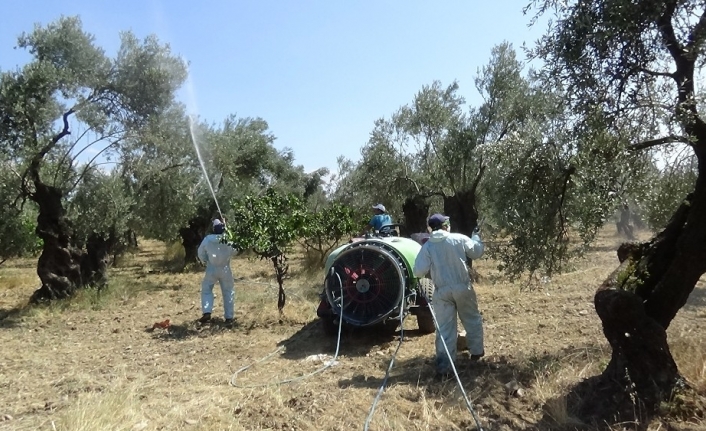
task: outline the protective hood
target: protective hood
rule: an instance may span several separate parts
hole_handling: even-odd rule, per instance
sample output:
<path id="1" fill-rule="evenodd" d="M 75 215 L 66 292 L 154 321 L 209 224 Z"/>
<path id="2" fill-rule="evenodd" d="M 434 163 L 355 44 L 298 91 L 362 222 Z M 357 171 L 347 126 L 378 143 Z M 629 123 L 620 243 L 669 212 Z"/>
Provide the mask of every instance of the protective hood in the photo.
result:
<path id="1" fill-rule="evenodd" d="M 445 240 L 449 235 L 450 233 L 445 230 L 441 229 L 434 231 L 430 234 L 429 240 L 430 242 L 435 243 L 441 242 Z"/>

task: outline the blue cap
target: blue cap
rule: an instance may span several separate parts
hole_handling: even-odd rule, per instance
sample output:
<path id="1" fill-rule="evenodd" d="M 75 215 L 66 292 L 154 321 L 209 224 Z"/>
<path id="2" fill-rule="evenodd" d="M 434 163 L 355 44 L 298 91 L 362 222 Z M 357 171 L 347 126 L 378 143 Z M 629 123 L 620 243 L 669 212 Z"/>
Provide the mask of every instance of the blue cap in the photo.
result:
<path id="1" fill-rule="evenodd" d="M 428 219 L 428 226 L 432 228 L 433 229 L 442 227 L 446 222 L 447 224 L 450 218 L 449 217 L 438 213 L 433 215 Z"/>

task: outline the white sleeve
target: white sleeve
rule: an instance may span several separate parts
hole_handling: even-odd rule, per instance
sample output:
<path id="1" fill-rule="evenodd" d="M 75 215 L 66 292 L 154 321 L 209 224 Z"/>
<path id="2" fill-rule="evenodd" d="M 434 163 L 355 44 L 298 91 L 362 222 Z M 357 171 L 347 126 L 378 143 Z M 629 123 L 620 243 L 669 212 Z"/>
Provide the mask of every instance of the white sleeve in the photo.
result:
<path id="1" fill-rule="evenodd" d="M 470 238 L 466 237 L 467 240 L 464 242 L 464 246 L 465 252 L 467 257 L 474 260 L 479 258 L 483 255 L 484 251 L 484 245 L 480 238 L 476 233 Z"/>
<path id="2" fill-rule="evenodd" d="M 420 278 L 424 277 L 430 270 L 431 264 L 430 255 L 428 249 L 429 248 L 423 245 L 415 260 L 413 271 L 415 277 Z"/>

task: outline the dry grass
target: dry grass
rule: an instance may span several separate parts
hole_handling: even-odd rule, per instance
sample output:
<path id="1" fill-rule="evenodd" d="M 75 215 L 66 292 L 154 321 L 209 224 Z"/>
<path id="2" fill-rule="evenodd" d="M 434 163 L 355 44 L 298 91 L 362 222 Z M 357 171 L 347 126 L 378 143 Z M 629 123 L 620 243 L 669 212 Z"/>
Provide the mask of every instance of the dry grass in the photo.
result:
<path id="1" fill-rule="evenodd" d="M 704 342 L 703 338 L 693 335 L 680 337 L 672 343 L 671 350 L 680 370 L 689 383 L 700 392 L 706 392 L 706 351 L 704 348 Z"/>
<path id="2" fill-rule="evenodd" d="M 43 307 L 25 308 L 27 298 L 38 284 L 32 260 L 7 262 L 0 270 L 0 430 L 326 430 L 361 429 L 399 338 L 362 331 L 344 331 L 337 365 L 311 377 L 284 386 L 273 383 L 315 371 L 323 364 L 306 359 L 313 355 L 334 353 L 337 340 L 324 336 L 314 316 L 321 277 L 297 270 L 307 257 L 296 254 L 291 261 L 293 278 L 287 281 L 288 302 L 283 316 L 276 311 L 276 287 L 269 262 L 237 258 L 233 265 L 237 289 L 236 316 L 240 325 L 231 329 L 222 324 L 219 289 L 213 325 L 198 326 L 201 271 L 178 273 L 169 271 L 181 252 L 178 247 L 143 240 L 139 253 L 124 256 L 113 270 L 110 287 L 103 291 L 82 291 L 76 298 Z M 597 374 L 609 359 L 609 351 L 591 302 L 596 287 L 617 263 L 612 251 L 621 239 L 607 232 L 593 251 L 569 273 L 557 276 L 529 291 L 500 277 L 492 261 L 480 260 L 477 267 L 483 277 L 477 288 L 486 328 L 486 360 L 479 364 L 471 363 L 464 352 L 457 362 L 462 381 L 485 428 L 502 431 L 519 430 L 572 429 L 581 426 L 566 408 L 566 389 L 585 377 Z M 370 430 L 467 430 L 476 428 L 454 381 L 435 381 L 432 363 L 434 335 L 417 335 L 415 317 L 405 320 L 406 337 L 371 425 Z M 669 334 L 676 362 L 693 386 L 706 390 L 704 286 L 700 285 L 670 327 Z M 282 350 L 237 376 L 237 388 L 228 384 L 234 371 L 278 350 Z M 171 329 L 151 329 L 155 322 L 171 319 Z M 506 388 L 513 381 L 524 391 L 519 398 Z M 649 430 L 666 429 L 667 423 L 655 422 Z"/>

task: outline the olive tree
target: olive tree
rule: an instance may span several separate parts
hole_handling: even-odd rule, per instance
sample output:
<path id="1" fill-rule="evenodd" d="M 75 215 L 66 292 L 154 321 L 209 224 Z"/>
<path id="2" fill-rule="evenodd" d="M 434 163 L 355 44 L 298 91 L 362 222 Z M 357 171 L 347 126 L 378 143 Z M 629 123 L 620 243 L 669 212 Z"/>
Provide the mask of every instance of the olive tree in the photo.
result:
<path id="1" fill-rule="evenodd" d="M 93 36 L 83 31 L 79 18 L 64 17 L 46 26 L 36 26 L 33 31 L 19 37 L 17 46 L 28 50 L 32 57 L 31 61 L 15 70 L 1 72 L 0 77 L 0 111 L 3 117 L 0 123 L 0 146 L 20 175 L 16 191 L 21 200 L 30 200 L 38 206 L 36 235 L 44 242 L 37 269 L 42 285 L 32 297 L 36 301 L 70 296 L 76 289 L 90 282 L 82 277 L 82 265 L 90 264 L 91 259 L 82 259 L 85 251 L 74 243 L 72 222 L 67 216 L 65 204 L 72 191 L 84 181 L 87 173 L 99 160 L 121 146 L 129 136 L 144 125 L 149 118 L 160 113 L 173 103 L 175 91 L 186 77 L 185 65 L 153 36 L 140 40 L 129 32 L 121 34 L 121 46 L 113 59 L 95 44 Z M 89 150 L 95 152 L 88 158 Z"/>
<path id="2" fill-rule="evenodd" d="M 290 149 L 278 150 L 273 146 L 275 138 L 266 121 L 260 118 L 240 118 L 232 115 L 215 125 L 188 116 L 180 106 L 176 106 L 165 115 L 153 119 L 148 129 L 121 156 L 132 189 L 137 199 L 136 212 L 140 221 L 141 233 L 146 236 L 166 241 L 181 240 L 185 253 L 185 264 L 197 262 L 197 249 L 208 230 L 213 219 L 227 214 L 229 202 L 244 196 L 256 195 L 271 187 L 281 191 L 295 192 L 300 196 L 306 195 L 307 183 L 314 191 L 318 186 L 318 173 L 306 174 L 301 166 L 295 166 L 293 154 Z"/>
<path id="3" fill-rule="evenodd" d="M 90 259 L 90 263 L 82 265 L 82 280 L 87 283 L 100 286 L 106 283 L 107 268 L 116 257 L 130 246 L 134 240 L 131 227 L 134 223 L 134 197 L 129 194 L 119 169 L 114 169 L 108 172 L 98 169 L 91 169 L 84 174 L 85 179 L 76 187 L 67 203 L 67 218 L 73 219 L 73 242 L 75 246 L 80 246 L 86 250 L 84 260 Z"/>
<path id="4" fill-rule="evenodd" d="M 688 181 L 688 190 L 664 227 L 650 241 L 623 246 L 619 251 L 620 267 L 600 287 L 594 297 L 595 307 L 603 325 L 603 331 L 612 348 L 612 357 L 602 375 L 584 384 L 586 402 L 579 406 L 580 414 L 587 417 L 633 415 L 637 411 L 649 414 L 686 385 L 669 350 L 666 330 L 678 312 L 685 304 L 700 277 L 706 272 L 706 126 L 698 99 L 697 82 L 704 60 L 704 43 L 706 39 L 706 9 L 703 2 L 686 0 L 653 1 L 568 1 L 541 0 L 531 3 L 541 13 L 552 12 L 558 18 L 552 20 L 547 34 L 538 44 L 535 53 L 545 61 L 547 77 L 566 85 L 565 99 L 575 117 L 565 126 L 576 138 L 596 146 L 596 151 L 615 155 L 621 148 L 633 152 L 648 152 L 677 143 L 684 145 L 694 156 L 693 181 Z M 619 157 L 614 161 L 627 170 L 631 159 Z M 630 400 L 636 400 L 642 408 L 636 410 Z"/>
<path id="5" fill-rule="evenodd" d="M 340 245 L 342 241 L 359 232 L 360 226 L 356 221 L 354 210 L 350 207 L 335 201 L 332 201 L 308 210 L 305 214 L 306 218 L 301 235 L 300 242 L 308 255 L 315 257 L 316 262 L 320 267 L 324 266 L 325 259 L 334 248 Z"/>
<path id="6" fill-rule="evenodd" d="M 488 162 L 487 153 L 518 130 L 535 114 L 534 92 L 511 45 L 504 43 L 493 48 L 489 63 L 479 70 L 475 85 L 483 100 L 479 106 L 466 109 L 466 103 L 456 82 L 445 87 L 438 81 L 422 88 L 415 96 L 412 103 L 401 107 L 388 119 L 378 119 L 368 142 L 363 148 L 361 161 L 355 166 L 347 166 L 345 178 L 339 178 L 338 196 L 353 201 L 350 197 L 356 193 L 368 199 L 357 199 L 367 205 L 372 199 L 385 201 L 397 213 L 404 213 L 407 233 L 424 230 L 430 206 L 441 208 L 456 221 L 451 225 L 453 230 L 471 234 L 478 221 L 478 201 L 482 179 L 487 169 L 496 167 Z"/>

